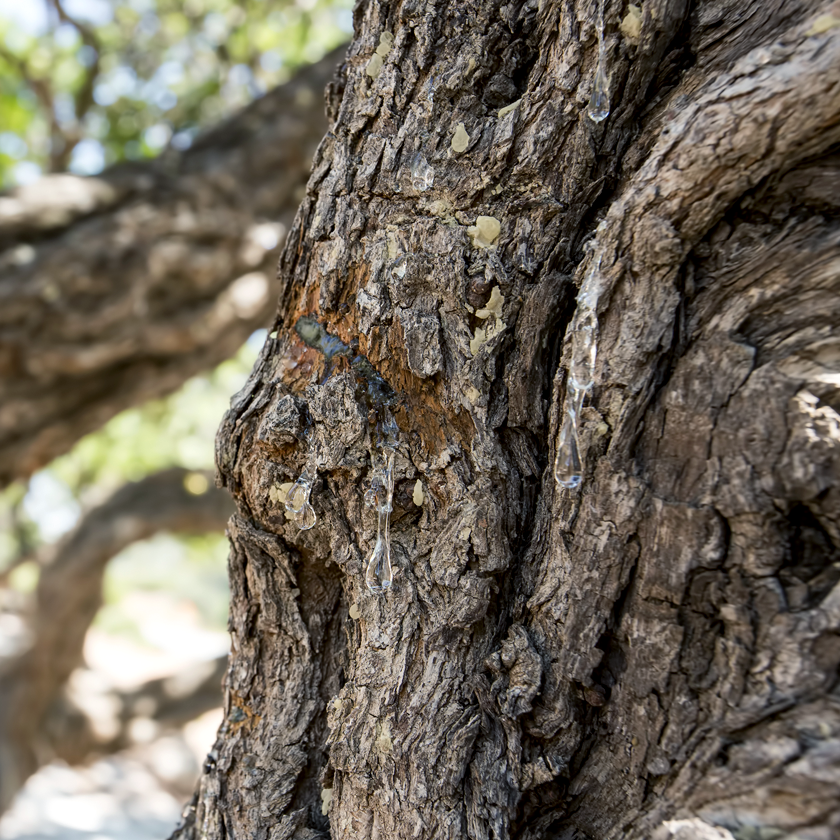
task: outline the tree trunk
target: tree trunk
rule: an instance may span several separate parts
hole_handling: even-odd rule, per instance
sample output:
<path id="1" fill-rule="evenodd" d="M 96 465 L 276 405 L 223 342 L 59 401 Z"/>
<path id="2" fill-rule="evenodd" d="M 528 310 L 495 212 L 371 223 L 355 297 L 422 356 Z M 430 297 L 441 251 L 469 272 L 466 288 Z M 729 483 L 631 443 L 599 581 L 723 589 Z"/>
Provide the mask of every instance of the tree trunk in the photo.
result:
<path id="1" fill-rule="evenodd" d="M 637 8 L 605 3 L 603 56 L 613 108 L 602 123 L 585 115 L 600 57 L 596 5 L 582 0 L 383 5 L 375 0 L 356 6 L 356 37 L 330 96 L 331 130 L 319 149 L 306 195 L 282 255 L 277 337 L 268 339 L 247 386 L 235 397 L 218 436 L 218 471 L 239 505 L 231 527 L 232 651 L 226 682 L 226 717 L 179 836 L 186 838 L 526 838 L 771 837 L 828 838 L 840 831 L 840 490 L 840 338 L 840 236 L 837 144 L 840 139 L 840 11 L 812 3 L 650 1 Z M 398 423 L 391 532 L 394 585 L 377 596 L 364 583 L 378 523 L 362 499 L 372 481 L 386 508 L 389 412 Z M 302 531 L 283 512 L 284 494 L 308 464 L 317 525 Z M 559 484 L 569 406 L 578 420 L 582 480 L 577 488 Z M 580 378 L 585 336 L 598 337 L 593 385 Z"/>

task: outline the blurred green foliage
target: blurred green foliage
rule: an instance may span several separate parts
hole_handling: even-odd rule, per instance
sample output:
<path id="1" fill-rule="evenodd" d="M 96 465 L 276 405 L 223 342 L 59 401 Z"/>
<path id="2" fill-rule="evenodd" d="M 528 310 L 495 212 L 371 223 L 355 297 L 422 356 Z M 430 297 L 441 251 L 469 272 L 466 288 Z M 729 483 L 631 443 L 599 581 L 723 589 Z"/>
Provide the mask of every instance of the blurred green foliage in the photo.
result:
<path id="1" fill-rule="evenodd" d="M 187 148 L 196 132 L 238 109 L 256 96 L 288 78 L 296 67 L 316 60 L 349 37 L 352 28 L 350 0 L 20 0 L 27 12 L 14 12 L 11 3 L 0 11 L 0 186 L 6 188 L 35 177 L 39 171 L 73 171 L 89 175 L 114 162 L 156 156 L 168 145 Z"/>
<path id="2" fill-rule="evenodd" d="M 159 535 L 145 543 L 136 544 L 123 552 L 109 565 L 104 588 L 105 605 L 97 616 L 95 626 L 108 632 L 125 634 L 139 642 L 155 641 L 143 637 L 143 609 L 136 611 L 125 605 L 144 600 L 135 598 L 136 594 L 156 596 L 158 603 L 167 603 L 171 610 L 190 602 L 196 606 L 198 624 L 218 632 L 226 628 L 228 607 L 227 555 L 228 545 L 223 535 L 206 535 L 180 536 Z"/>

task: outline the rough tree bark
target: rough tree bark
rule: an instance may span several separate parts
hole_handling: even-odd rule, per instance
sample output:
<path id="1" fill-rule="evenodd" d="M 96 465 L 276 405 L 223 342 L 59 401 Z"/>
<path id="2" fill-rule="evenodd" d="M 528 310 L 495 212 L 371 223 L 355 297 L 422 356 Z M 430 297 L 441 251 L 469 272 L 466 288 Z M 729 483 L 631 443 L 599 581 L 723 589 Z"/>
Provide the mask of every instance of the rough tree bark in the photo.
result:
<path id="1" fill-rule="evenodd" d="M 837 145 L 840 140 L 840 10 L 811 2 L 648 0 L 640 11 L 605 0 L 605 42 L 613 112 L 598 126 L 584 116 L 597 62 L 596 4 L 590 0 L 366 3 L 356 5 L 356 38 L 328 98 L 332 128 L 318 151 L 309 187 L 282 255 L 277 337 L 268 339 L 247 386 L 235 397 L 218 437 L 218 472 L 239 506 L 229 530 L 232 654 L 226 679 L 226 718 L 178 837 L 191 838 L 492 838 L 795 837 L 827 840 L 840 830 L 840 495 L 837 480 L 840 463 L 840 230 Z M 364 355 L 397 395 L 399 435 L 392 533 L 396 581 L 383 597 L 367 593 L 363 573 L 377 530 L 362 497 L 370 476 L 371 414 L 363 365 L 325 359 L 292 329 L 303 314 Z M 576 290 L 592 269 L 601 272 L 599 353 L 581 428 L 584 480 L 578 491 L 557 488 L 551 469 L 563 404 Z M 283 515 L 281 485 L 296 479 L 310 446 L 321 468 L 312 496 L 319 523 L 302 532 Z M 434 187 L 424 193 L 410 186 L 406 171 L 418 151 L 435 167 Z M 475 222 L 483 214 L 502 222 L 498 241 L 483 243 Z M 384 30 L 395 36 L 380 74 L 370 62 Z M 463 152 L 451 147 L 459 122 L 469 136 Z"/>
<path id="2" fill-rule="evenodd" d="M 253 331 L 269 323 L 278 287 L 274 279 L 277 241 L 282 240 L 300 201 L 312 155 L 326 128 L 321 94 L 339 58 L 334 52 L 202 137 L 184 154 L 170 150 L 154 162 L 116 166 L 91 179 L 59 174 L 0 197 L 0 486 L 32 473 L 124 409 L 174 391 L 190 377 L 231 357 Z"/>
<path id="3" fill-rule="evenodd" d="M 84 638 L 102 603 L 103 578 L 108 562 L 126 547 L 162 532 L 205 533 L 222 531 L 233 507 L 226 491 L 208 486 L 201 493 L 188 489 L 191 477 L 211 478 L 180 468 L 169 469 L 124 486 L 103 504 L 89 512 L 69 535 L 49 550 L 39 578 L 31 621 L 32 643 L 17 657 L 0 663 L 0 813 L 8 806 L 16 792 L 39 766 L 57 757 L 76 763 L 89 759 L 94 752 L 113 752 L 128 745 L 131 722 L 139 717 L 153 718 L 162 725 L 178 725 L 219 704 L 220 675 L 214 662 L 171 680 L 157 680 L 139 690 L 112 697 L 120 709 L 106 731 L 105 721 L 92 722 L 63 692 L 71 673 L 82 664 Z"/>

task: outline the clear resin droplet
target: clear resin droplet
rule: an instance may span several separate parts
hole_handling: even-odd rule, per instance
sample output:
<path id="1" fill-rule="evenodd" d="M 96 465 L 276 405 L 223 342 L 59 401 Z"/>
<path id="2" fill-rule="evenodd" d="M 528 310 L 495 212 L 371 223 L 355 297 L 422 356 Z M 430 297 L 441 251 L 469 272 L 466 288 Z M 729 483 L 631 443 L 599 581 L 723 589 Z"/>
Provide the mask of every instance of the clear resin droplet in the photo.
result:
<path id="1" fill-rule="evenodd" d="M 286 496 L 285 506 L 286 510 L 295 515 L 294 520 L 301 530 L 308 530 L 316 524 L 317 517 L 309 501 L 312 486 L 317 472 L 306 467 Z"/>
<path id="2" fill-rule="evenodd" d="M 285 505 L 286 510 L 293 513 L 298 513 L 303 507 L 307 500 L 309 493 L 309 489 L 307 484 L 298 480 L 289 491 L 286 498 Z"/>
<path id="3" fill-rule="evenodd" d="M 366 503 L 370 500 L 377 511 L 378 517 L 376 542 L 366 568 L 365 582 L 372 593 L 381 594 L 392 584 L 393 578 L 390 556 L 391 552 L 390 541 L 390 514 L 392 510 L 393 488 L 394 488 L 393 469 L 395 453 L 393 448 L 386 446 L 374 453 L 374 471 L 370 488 L 365 497 Z"/>
<path id="4" fill-rule="evenodd" d="M 579 418 L 585 392 L 577 390 L 570 382 L 564 408 L 564 418 L 558 438 L 554 472 L 557 484 L 566 489 L 576 489 L 582 483 L 582 466 L 580 456 L 578 433 Z"/>
<path id="5" fill-rule="evenodd" d="M 317 516 L 311 504 L 307 501 L 306 501 L 299 512 L 295 513 L 295 522 L 301 530 L 309 530 L 317 523 Z"/>
<path id="6" fill-rule="evenodd" d="M 404 278 L 406 274 L 408 265 L 408 259 L 406 255 L 401 255 L 394 260 L 391 265 L 390 270 L 391 277 L 396 280 L 400 280 Z"/>
<path id="7" fill-rule="evenodd" d="M 597 255 L 593 259 L 588 271 L 577 296 L 577 304 L 579 308 L 596 310 L 598 301 L 603 289 L 604 282 L 600 272 L 601 255 Z M 591 247 L 594 247 L 594 243 L 591 243 Z"/>
<path id="8" fill-rule="evenodd" d="M 366 573 L 366 584 L 372 593 L 381 594 L 392 585 L 393 580 L 392 569 L 390 560 L 389 511 L 380 510 L 378 516 L 379 520 L 377 538 L 375 546 L 368 563 Z"/>
<path id="9" fill-rule="evenodd" d="M 572 349 L 569 370 L 569 377 L 572 387 L 579 391 L 588 391 L 592 386 L 597 352 L 598 323 L 594 311 L 587 309 L 581 310 L 573 323 Z"/>
<path id="10" fill-rule="evenodd" d="M 610 112 L 609 83 L 603 61 L 599 58 L 592 93 L 587 109 L 587 115 L 593 122 L 600 123 L 608 117 Z"/>
<path id="11" fill-rule="evenodd" d="M 412 160 L 410 170 L 411 180 L 411 184 L 413 188 L 421 192 L 429 189 L 433 186 L 435 174 L 434 170 L 428 163 L 425 157 L 422 153 L 417 153 Z"/>

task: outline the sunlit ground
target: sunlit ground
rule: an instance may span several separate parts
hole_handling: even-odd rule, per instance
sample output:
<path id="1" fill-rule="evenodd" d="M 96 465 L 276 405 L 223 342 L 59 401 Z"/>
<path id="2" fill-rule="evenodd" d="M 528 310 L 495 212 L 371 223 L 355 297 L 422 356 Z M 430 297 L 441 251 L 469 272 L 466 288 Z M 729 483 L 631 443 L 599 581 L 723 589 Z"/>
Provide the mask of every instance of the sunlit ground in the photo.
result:
<path id="1" fill-rule="evenodd" d="M 167 837 L 179 821 L 182 807 L 192 791 L 202 763 L 211 746 L 222 717 L 220 708 L 206 713 L 177 732 L 139 731 L 132 733 L 137 743 L 133 748 L 82 768 L 71 768 L 60 762 L 52 763 L 31 778 L 0 823 L 0 838 L 35 838 L 140 840 Z M 108 688 L 132 689 L 151 679 L 170 675 L 227 651 L 228 634 L 203 622 L 197 603 L 161 588 L 156 591 L 131 591 L 106 607 L 108 612 L 123 619 L 122 627 L 114 629 L 91 628 L 84 647 L 87 668 L 76 671 L 69 687 L 95 720 L 107 727 L 112 710 L 108 708 Z M 160 538 L 127 551 L 117 561 L 113 577 L 127 579 L 133 574 L 148 577 L 147 559 L 160 555 L 161 546 L 176 540 Z M 142 641 L 132 639 L 136 632 Z"/>
<path id="2" fill-rule="evenodd" d="M 208 713 L 185 727 L 182 732 L 158 737 L 147 744 L 95 762 L 88 767 L 72 768 L 58 762 L 46 766 L 30 779 L 0 823 L 0 836 L 5 840 L 35 840 L 40 837 L 68 840 L 165 840 L 180 821 L 181 811 L 198 774 L 198 769 L 212 742 L 222 716 L 220 709 Z"/>
<path id="3" fill-rule="evenodd" d="M 50 765 L 31 778 L 10 812 L 0 821 L 0 834 L 4 838 L 54 838 L 102 840 L 119 837 L 128 840 L 161 840 L 169 835 L 179 819 L 179 800 L 167 791 L 145 762 L 122 755 L 101 761 L 85 769 L 73 769 L 57 764 Z"/>

